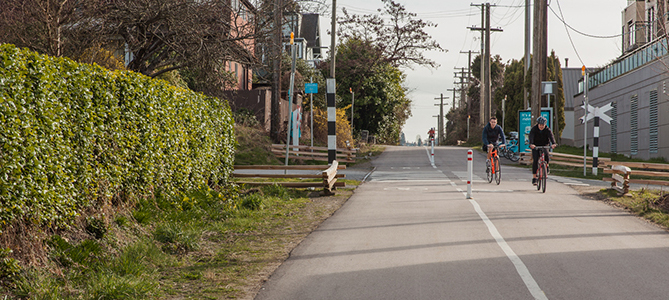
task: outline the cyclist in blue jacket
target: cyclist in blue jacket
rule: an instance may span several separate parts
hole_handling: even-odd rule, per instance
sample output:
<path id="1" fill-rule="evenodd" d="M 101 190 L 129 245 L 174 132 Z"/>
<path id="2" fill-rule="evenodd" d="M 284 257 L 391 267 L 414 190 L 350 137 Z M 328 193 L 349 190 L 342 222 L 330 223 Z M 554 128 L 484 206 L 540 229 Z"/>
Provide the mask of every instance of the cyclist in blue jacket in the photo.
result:
<path id="1" fill-rule="evenodd" d="M 500 147 L 504 147 L 506 144 L 505 136 L 502 127 L 497 124 L 497 117 L 491 117 L 489 122 L 484 128 L 482 134 L 482 139 L 483 143 L 482 150 L 488 153 L 487 157 L 490 158 L 493 147 L 498 143 L 501 137 L 501 142 Z"/>

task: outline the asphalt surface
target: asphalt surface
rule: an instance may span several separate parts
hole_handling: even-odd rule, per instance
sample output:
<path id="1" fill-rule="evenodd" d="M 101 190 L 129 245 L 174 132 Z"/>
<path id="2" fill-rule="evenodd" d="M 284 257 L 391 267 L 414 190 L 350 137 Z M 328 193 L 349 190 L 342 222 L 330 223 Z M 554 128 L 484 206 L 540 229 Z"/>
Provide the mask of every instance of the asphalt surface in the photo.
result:
<path id="1" fill-rule="evenodd" d="M 546 194 L 540 193 L 530 183 L 531 176 L 527 169 L 503 165 L 501 185 L 485 181 L 484 156 L 475 150 L 472 199 L 466 197 L 467 184 L 466 149 L 455 147 L 436 147 L 433 166 L 426 147 L 388 147 L 380 157 L 372 161 L 371 172 L 349 200 L 331 217 L 294 249 L 289 258 L 266 282 L 256 297 L 260 299 L 669 299 L 669 233 L 622 210 L 580 195 L 573 187 L 589 186 L 589 182 L 550 176 Z"/>

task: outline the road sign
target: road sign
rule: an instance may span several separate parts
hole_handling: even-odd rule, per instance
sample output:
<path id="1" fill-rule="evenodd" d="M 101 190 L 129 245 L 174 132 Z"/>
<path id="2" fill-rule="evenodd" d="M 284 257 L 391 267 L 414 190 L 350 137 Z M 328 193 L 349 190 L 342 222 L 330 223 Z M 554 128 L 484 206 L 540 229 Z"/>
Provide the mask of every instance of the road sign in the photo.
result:
<path id="1" fill-rule="evenodd" d="M 602 107 L 595 107 L 591 105 L 588 105 L 588 114 L 587 118 L 585 122 L 589 121 L 595 117 L 598 117 L 603 121 L 610 124 L 610 122 L 612 118 L 605 114 L 607 112 L 613 108 L 611 104 L 612 103 L 609 103 Z M 580 117 L 581 124 L 584 124 L 583 117 Z M 580 107 L 585 108 L 585 104 Z"/>
<path id="2" fill-rule="evenodd" d="M 305 83 L 305 93 L 310 94 L 317 94 L 318 92 L 318 83 Z"/>

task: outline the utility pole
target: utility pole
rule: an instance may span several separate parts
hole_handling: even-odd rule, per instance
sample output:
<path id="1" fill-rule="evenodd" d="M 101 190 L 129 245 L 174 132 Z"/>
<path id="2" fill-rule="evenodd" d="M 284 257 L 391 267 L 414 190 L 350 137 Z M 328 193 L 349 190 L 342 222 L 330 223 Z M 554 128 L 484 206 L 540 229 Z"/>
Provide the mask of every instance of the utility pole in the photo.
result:
<path id="1" fill-rule="evenodd" d="M 438 117 L 438 137 L 437 142 L 438 140 L 438 145 L 442 145 L 443 141 L 442 142 L 443 132 L 443 125 L 444 115 L 443 111 L 444 101 L 445 98 L 448 99 L 448 97 L 444 97 L 443 92 L 439 98 L 433 98 L 436 100 L 441 100 L 440 104 L 435 104 L 435 106 L 439 106 L 440 108 L 440 113 Z"/>
<path id="2" fill-rule="evenodd" d="M 469 28 L 472 30 L 478 30 L 482 31 L 482 46 L 481 51 L 485 54 L 483 54 L 481 63 L 482 67 L 481 78 L 482 79 L 481 90 L 480 117 L 479 115 L 480 124 L 485 124 L 491 116 L 491 90 L 490 57 L 490 35 L 491 31 L 501 31 L 503 30 L 498 28 L 490 29 L 490 6 L 496 6 L 489 3 L 476 5 L 471 3 L 472 6 L 481 6 L 482 10 L 482 23 L 486 27 L 482 28 Z"/>
<path id="3" fill-rule="evenodd" d="M 336 57 L 335 53 L 336 33 L 336 0 L 332 0 L 332 9 L 331 30 L 331 50 L 330 48 L 331 63 L 330 78 L 335 78 L 335 61 Z"/>
<path id="4" fill-rule="evenodd" d="M 467 74 L 472 72 L 469 70 L 465 71 L 465 68 L 460 68 L 461 72 L 455 72 L 455 77 L 456 79 L 460 79 L 460 82 L 454 82 L 454 84 L 459 84 L 461 88 L 457 89 L 461 92 L 459 107 L 463 107 L 463 106 L 468 104 L 467 102 L 466 89 L 465 84 L 468 84 L 470 79 Z M 465 79 L 467 79 L 467 82 L 465 82 Z M 459 68 L 455 68 L 456 70 Z"/>
<path id="5" fill-rule="evenodd" d="M 274 0 L 274 26 L 275 24 L 272 51 L 272 63 L 273 67 L 272 74 L 271 101 L 271 111 L 270 138 L 275 142 L 279 142 L 279 135 L 281 124 L 281 115 L 280 111 L 281 89 L 280 91 L 281 83 L 281 77 L 280 73 L 281 65 L 282 41 L 282 18 L 283 20 L 282 11 L 282 0 Z"/>
<path id="6" fill-rule="evenodd" d="M 541 76 L 542 72 L 541 70 L 546 68 L 542 64 L 541 56 L 547 56 L 541 52 L 545 37 L 543 27 L 546 26 L 546 22 L 542 15 L 544 8 L 546 5 L 546 0 L 534 0 L 533 41 L 533 48 L 534 58 L 532 61 L 532 70 L 533 68 L 532 79 L 531 106 L 531 124 L 534 124 L 535 119 L 540 116 L 541 110 L 541 84 L 542 78 Z"/>
<path id="7" fill-rule="evenodd" d="M 330 49 L 331 64 L 330 77 L 326 81 L 327 88 L 326 99 L 328 110 L 328 163 L 331 164 L 336 160 L 337 145 L 336 134 L 336 91 L 335 68 L 335 63 L 336 55 L 335 51 L 336 33 L 336 0 L 332 0 L 333 5 L 332 10 L 333 10 L 331 24 L 331 51 Z"/>
<path id="8" fill-rule="evenodd" d="M 453 92 L 453 96 L 452 101 L 453 99 L 452 106 L 453 104 L 452 108 L 454 109 L 456 108 L 455 103 L 456 105 L 456 91 L 458 91 L 461 89 L 456 89 L 455 87 L 451 89 L 447 89 L 447 91 L 451 91 Z M 454 85 L 458 83 L 456 82 L 454 82 Z"/>
<path id="9" fill-rule="evenodd" d="M 530 4 L 531 0 L 525 0 L 525 44 L 524 67 L 524 78 L 527 78 L 527 74 L 529 70 L 530 64 L 531 30 L 531 17 Z M 523 83 L 523 91 L 524 91 L 523 95 L 524 105 L 522 108 L 525 109 L 529 107 L 528 98 L 528 92 L 526 87 Z"/>

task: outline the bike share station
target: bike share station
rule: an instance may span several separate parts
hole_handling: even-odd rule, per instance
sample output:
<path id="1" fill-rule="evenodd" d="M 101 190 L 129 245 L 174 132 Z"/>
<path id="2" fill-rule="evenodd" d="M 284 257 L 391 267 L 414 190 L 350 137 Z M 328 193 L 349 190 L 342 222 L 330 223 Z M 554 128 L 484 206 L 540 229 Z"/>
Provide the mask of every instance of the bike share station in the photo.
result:
<path id="1" fill-rule="evenodd" d="M 519 125 L 518 127 L 520 132 L 523 133 L 519 136 L 518 149 L 519 153 L 525 152 L 529 149 L 529 134 L 531 129 L 533 125 L 531 115 L 531 110 L 519 110 L 518 114 Z M 553 111 L 552 108 L 542 108 L 541 115 L 547 119 L 547 124 L 545 125 L 553 130 L 552 125 L 551 127 Z"/>

